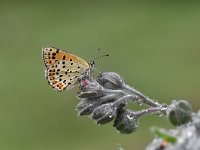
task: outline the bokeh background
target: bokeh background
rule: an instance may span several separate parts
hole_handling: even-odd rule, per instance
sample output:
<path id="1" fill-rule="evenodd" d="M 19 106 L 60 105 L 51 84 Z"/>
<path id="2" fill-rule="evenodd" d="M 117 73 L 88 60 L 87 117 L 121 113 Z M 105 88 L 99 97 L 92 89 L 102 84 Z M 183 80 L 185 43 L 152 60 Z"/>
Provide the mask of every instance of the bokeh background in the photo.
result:
<path id="1" fill-rule="evenodd" d="M 96 67 L 102 71 L 113 71 L 118 73 L 125 79 L 126 83 L 136 88 L 150 97 L 157 100 L 161 103 L 170 103 L 172 99 L 188 99 L 196 112 L 200 106 L 200 17 L 200 4 L 196 1 L 147 1 L 42 1 L 38 0 L 30 1 L 12 1 L 0 0 L 0 7 L 0 108 L 0 150 L 99 150 L 115 150 L 119 149 L 119 143 L 126 150 L 142 150 L 152 140 L 153 136 L 150 132 L 150 127 L 154 126 L 172 128 L 166 118 L 151 116 L 145 117 L 140 120 L 139 128 L 135 133 L 128 135 L 124 135 L 120 134 L 112 127 L 112 123 L 102 126 L 96 125 L 92 120 L 87 117 L 78 117 L 75 109 L 78 102 L 76 98 L 77 87 L 71 90 L 60 93 L 50 88 L 44 76 L 44 66 L 41 54 L 41 50 L 44 45 L 49 45 L 64 49 L 68 49 L 73 53 L 88 61 L 95 49 L 102 48 L 101 54 L 109 53 L 111 57 L 100 59 L 96 62 Z"/>

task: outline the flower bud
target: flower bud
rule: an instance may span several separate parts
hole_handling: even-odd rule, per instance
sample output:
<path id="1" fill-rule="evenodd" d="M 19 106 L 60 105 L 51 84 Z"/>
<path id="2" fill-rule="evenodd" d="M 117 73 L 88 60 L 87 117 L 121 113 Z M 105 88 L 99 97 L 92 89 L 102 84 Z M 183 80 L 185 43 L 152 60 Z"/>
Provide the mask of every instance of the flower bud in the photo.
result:
<path id="1" fill-rule="evenodd" d="M 82 80 L 80 84 L 80 90 L 77 95 L 77 97 L 80 101 L 78 105 L 77 104 L 77 109 L 79 113 L 79 115 L 88 115 L 92 113 L 95 109 L 101 105 L 114 102 L 118 100 L 123 96 L 123 92 L 119 93 L 121 92 L 116 93 L 112 91 L 109 92 L 108 89 L 106 89 L 102 86 L 95 80 Z M 122 102 L 118 102 L 119 104 L 123 103 L 123 100 Z"/>
<path id="2" fill-rule="evenodd" d="M 94 99 L 97 95 L 98 97 L 104 94 L 102 93 L 103 87 L 95 80 L 90 80 L 92 81 L 86 80 L 82 80 L 80 84 L 80 90 L 77 95 L 78 98 L 88 98 L 90 97 Z"/>
<path id="3" fill-rule="evenodd" d="M 104 124 L 110 122 L 115 117 L 117 108 L 115 108 L 113 107 L 113 103 L 107 103 L 109 104 L 104 104 L 98 107 L 93 111 L 92 116 L 91 114 L 92 119 L 97 120 L 95 121 L 99 124 Z"/>
<path id="4" fill-rule="evenodd" d="M 121 109 L 123 110 L 118 111 L 118 113 L 116 117 L 116 119 L 113 125 L 120 133 L 128 134 L 136 131 L 137 127 L 138 127 L 137 122 L 138 119 L 137 116 L 134 115 L 133 111 L 129 110 L 125 110 Z"/>
<path id="5" fill-rule="evenodd" d="M 102 72 L 97 79 L 97 83 L 98 82 L 104 87 L 108 89 L 114 89 L 112 90 L 117 89 L 118 89 L 122 87 L 124 83 L 123 79 L 118 74 L 114 72 Z"/>
<path id="6" fill-rule="evenodd" d="M 79 104 L 77 105 L 76 109 L 78 110 L 79 114 L 79 115 L 83 116 L 81 115 L 88 115 L 92 113 L 95 107 L 94 103 L 90 100 L 84 99 L 85 100 L 81 100 Z"/>
<path id="7" fill-rule="evenodd" d="M 171 105 L 168 107 L 168 111 L 167 112 L 169 121 L 174 125 L 177 126 L 188 123 L 192 119 L 191 117 L 192 109 L 189 103 L 185 100 L 180 100 L 178 101 L 173 101 Z"/>

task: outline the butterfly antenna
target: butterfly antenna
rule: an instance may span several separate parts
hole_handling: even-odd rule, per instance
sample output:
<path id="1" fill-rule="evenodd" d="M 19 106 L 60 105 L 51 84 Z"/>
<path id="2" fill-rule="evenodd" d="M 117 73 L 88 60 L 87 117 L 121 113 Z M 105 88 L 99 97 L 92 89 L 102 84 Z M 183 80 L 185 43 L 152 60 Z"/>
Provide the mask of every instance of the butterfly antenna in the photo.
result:
<path id="1" fill-rule="evenodd" d="M 93 60 L 94 60 L 104 57 L 109 56 L 109 54 L 104 54 L 106 55 L 101 55 L 97 57 L 93 58 Z"/>
<path id="2" fill-rule="evenodd" d="M 104 54 L 106 55 L 101 55 L 97 57 L 93 58 L 92 62 L 93 61 L 94 63 L 94 60 L 107 56 L 109 56 L 109 54 Z M 101 73 L 101 71 L 100 71 L 96 68 L 94 66 L 94 70 L 95 70 L 99 73 Z"/>
<path id="3" fill-rule="evenodd" d="M 99 48 L 96 50 L 95 51 L 90 58 L 90 60 L 102 49 Z"/>

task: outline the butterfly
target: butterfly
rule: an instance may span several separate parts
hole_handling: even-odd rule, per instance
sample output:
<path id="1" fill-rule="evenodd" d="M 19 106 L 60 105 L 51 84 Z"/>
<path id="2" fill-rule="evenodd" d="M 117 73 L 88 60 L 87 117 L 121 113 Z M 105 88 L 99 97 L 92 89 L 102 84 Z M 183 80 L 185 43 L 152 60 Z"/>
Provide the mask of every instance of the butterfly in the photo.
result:
<path id="1" fill-rule="evenodd" d="M 87 63 L 86 61 L 79 57 L 70 53 L 71 52 L 66 51 L 53 47 L 43 47 L 42 51 L 42 55 L 46 69 L 45 70 L 45 76 L 49 83 L 52 87 L 59 91 L 63 91 L 65 89 L 69 90 L 79 83 L 85 78 L 89 78 L 91 75 L 93 71 L 94 67 L 94 60 L 91 60 Z"/>

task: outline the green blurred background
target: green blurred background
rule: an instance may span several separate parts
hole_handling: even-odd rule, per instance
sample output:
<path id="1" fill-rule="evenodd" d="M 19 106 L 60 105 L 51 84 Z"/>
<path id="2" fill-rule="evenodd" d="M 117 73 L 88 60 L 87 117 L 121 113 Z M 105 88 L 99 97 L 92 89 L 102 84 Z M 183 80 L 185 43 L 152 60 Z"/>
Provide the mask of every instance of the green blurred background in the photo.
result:
<path id="1" fill-rule="evenodd" d="M 110 57 L 98 60 L 96 67 L 102 71 L 113 71 L 118 73 L 123 76 L 127 84 L 133 86 L 150 97 L 158 100 L 162 103 L 170 103 L 172 99 L 188 99 L 196 112 L 199 108 L 200 104 L 199 98 L 200 94 L 200 10 L 199 2 L 191 1 L 133 1 L 44 1 L 4 1 L 0 0 L 0 74 L 1 78 L 0 83 L 0 150 L 66 150 L 70 149 L 77 150 L 103 150 L 101 149 L 115 150 L 119 149 L 118 145 L 119 143 L 127 150 L 142 150 L 150 142 L 153 137 L 149 130 L 151 126 L 156 126 L 169 128 L 171 127 L 166 118 L 159 118 L 156 116 L 143 117 L 140 121 L 139 129 L 133 134 L 127 135 L 121 135 L 113 128 L 111 123 L 103 126 L 96 125 L 92 120 L 87 117 L 77 117 L 77 112 L 75 108 L 78 102 L 76 95 L 78 88 L 60 93 L 50 88 L 44 76 L 44 65 L 42 59 L 41 50 L 44 45 L 48 45 L 66 49 L 86 60 L 91 56 L 95 49 L 102 48 L 102 54 L 109 53 Z"/>

